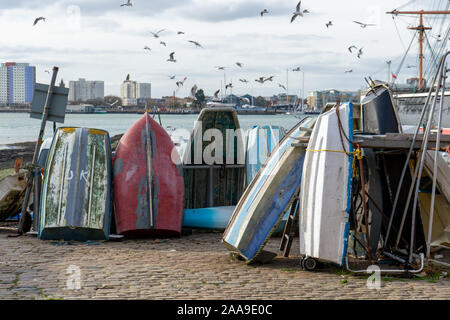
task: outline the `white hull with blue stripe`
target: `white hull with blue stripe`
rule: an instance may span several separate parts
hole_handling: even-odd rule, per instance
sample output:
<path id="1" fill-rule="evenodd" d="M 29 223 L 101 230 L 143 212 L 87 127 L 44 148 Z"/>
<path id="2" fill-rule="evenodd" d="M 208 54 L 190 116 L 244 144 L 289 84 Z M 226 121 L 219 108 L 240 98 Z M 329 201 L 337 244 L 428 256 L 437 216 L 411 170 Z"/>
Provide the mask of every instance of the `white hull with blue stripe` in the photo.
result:
<path id="1" fill-rule="evenodd" d="M 329 111 L 320 115 L 317 120 L 309 141 L 303 168 L 303 177 L 301 185 L 299 218 L 300 252 L 304 256 L 341 265 L 345 262 L 349 224 L 352 172 L 352 157 L 348 153 L 353 152 L 352 145 L 340 131 L 336 109 L 335 107 Z M 351 141 L 353 134 L 353 125 L 352 104 L 343 104 L 338 108 L 343 130 Z"/>
<path id="2" fill-rule="evenodd" d="M 253 261 L 262 250 L 267 240 L 276 228 L 282 218 L 283 214 L 291 204 L 294 196 L 299 189 L 302 176 L 302 170 L 305 153 L 304 148 L 293 147 L 292 143 L 298 142 L 298 138 L 308 135 L 308 130 L 302 130 L 302 127 L 312 128 L 316 119 L 310 118 L 305 118 L 285 135 L 266 162 L 263 168 L 259 171 L 246 190 L 238 203 L 231 219 L 223 236 L 224 245 L 232 251 L 236 251 L 249 262 Z"/>

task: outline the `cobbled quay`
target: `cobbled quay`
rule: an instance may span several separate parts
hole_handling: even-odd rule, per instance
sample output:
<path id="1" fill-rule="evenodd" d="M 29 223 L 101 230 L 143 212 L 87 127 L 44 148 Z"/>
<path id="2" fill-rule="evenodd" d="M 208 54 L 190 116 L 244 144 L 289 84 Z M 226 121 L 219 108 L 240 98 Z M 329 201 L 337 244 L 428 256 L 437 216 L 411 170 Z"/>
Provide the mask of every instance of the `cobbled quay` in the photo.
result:
<path id="1" fill-rule="evenodd" d="M 450 281 L 448 277 L 431 281 L 399 278 L 383 278 L 380 289 L 369 289 L 366 284 L 368 275 L 362 276 L 351 275 L 342 269 L 328 266 L 316 272 L 303 271 L 299 266 L 298 243 L 296 238 L 289 258 L 278 256 L 270 263 L 249 265 L 232 257 L 221 242 L 221 233 L 205 233 L 195 232 L 191 235 L 176 239 L 150 239 L 79 243 L 67 243 L 38 240 L 35 236 L 7 237 L 12 231 L 0 230 L 0 299 L 240 299 L 431 299 L 450 299 Z M 278 252 L 280 238 L 272 238 L 265 248 L 270 251 Z M 73 281 L 73 276 L 79 276 L 79 282 Z"/>

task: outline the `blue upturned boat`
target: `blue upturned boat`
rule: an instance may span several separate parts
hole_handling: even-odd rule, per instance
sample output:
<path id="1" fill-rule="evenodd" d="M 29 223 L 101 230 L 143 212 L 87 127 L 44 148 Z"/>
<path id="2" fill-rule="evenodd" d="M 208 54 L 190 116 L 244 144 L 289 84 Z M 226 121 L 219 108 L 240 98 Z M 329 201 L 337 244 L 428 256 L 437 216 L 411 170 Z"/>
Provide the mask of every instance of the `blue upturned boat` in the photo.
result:
<path id="1" fill-rule="evenodd" d="M 54 240 L 62 239 L 83 241 L 90 240 L 107 240 L 109 236 L 111 213 L 111 153 L 110 138 L 108 132 L 101 130 L 85 128 L 72 128 L 64 127 L 57 130 L 50 149 L 45 167 L 41 198 L 38 234 L 39 239 Z"/>
<path id="2" fill-rule="evenodd" d="M 278 146 L 273 151 L 264 168 L 260 170 L 242 196 L 223 235 L 223 242 L 228 249 L 236 251 L 249 262 L 253 261 L 262 250 L 267 240 L 276 228 L 282 218 L 283 214 L 290 206 L 294 197 L 295 193 L 299 191 L 301 181 L 303 162 L 305 155 L 305 149 L 301 147 L 293 147 L 292 144 L 300 138 L 308 135 L 315 122 L 314 118 L 307 117 L 301 121 L 285 135 Z"/>

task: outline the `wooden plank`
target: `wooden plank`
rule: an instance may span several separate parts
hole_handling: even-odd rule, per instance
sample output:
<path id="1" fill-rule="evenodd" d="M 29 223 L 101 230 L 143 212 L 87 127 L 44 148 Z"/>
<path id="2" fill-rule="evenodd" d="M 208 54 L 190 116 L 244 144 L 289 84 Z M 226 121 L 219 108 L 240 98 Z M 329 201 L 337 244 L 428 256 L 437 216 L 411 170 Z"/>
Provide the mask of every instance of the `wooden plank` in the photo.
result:
<path id="1" fill-rule="evenodd" d="M 413 139 L 413 134 L 406 134 L 388 133 L 385 135 L 365 135 L 355 134 L 354 138 L 354 142 L 360 144 L 361 147 L 366 148 L 373 148 L 396 149 L 409 149 Z M 441 135 L 440 145 L 440 149 L 443 151 L 450 143 L 450 135 Z M 429 138 L 427 149 L 430 150 L 435 148 L 437 135 L 432 133 Z M 309 141 L 309 138 L 303 138 L 297 142 L 292 144 L 293 147 L 306 147 Z M 417 135 L 417 138 L 413 149 L 420 149 L 422 144 L 423 138 L 423 134 Z"/>

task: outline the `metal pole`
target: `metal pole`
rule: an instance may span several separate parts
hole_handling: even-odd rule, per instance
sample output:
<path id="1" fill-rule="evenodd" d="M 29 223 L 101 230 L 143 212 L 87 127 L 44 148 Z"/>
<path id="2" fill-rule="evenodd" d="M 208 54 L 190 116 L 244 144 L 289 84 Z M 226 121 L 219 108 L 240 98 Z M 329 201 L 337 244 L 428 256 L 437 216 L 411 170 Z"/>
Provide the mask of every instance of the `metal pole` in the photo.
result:
<path id="1" fill-rule="evenodd" d="M 433 178 L 432 192 L 430 210 L 429 222 L 428 229 L 428 233 L 427 250 L 426 255 L 427 259 L 430 259 L 431 241 L 432 228 L 433 222 L 434 208 L 436 187 L 437 161 L 439 150 L 441 133 L 442 117 L 442 112 L 444 103 L 445 85 L 447 69 L 444 64 L 442 70 L 443 76 L 442 83 L 441 98 L 439 111 L 438 124 L 437 129 L 436 148 L 434 157 Z M 438 92 L 436 92 L 437 97 Z"/>
<path id="2" fill-rule="evenodd" d="M 26 220 L 25 216 L 30 217 L 27 209 L 33 185 L 33 181 L 35 173 L 35 166 L 37 162 L 40 148 L 42 143 L 45 130 L 46 123 L 51 103 L 52 96 L 56 80 L 57 75 L 59 68 L 55 66 L 53 68 L 53 72 L 51 82 L 48 90 L 42 118 L 41 126 L 32 161 L 32 167 L 28 175 L 28 179 L 26 191 L 24 200 L 21 211 L 21 215 L 18 229 L 18 233 L 21 234 L 28 232 L 30 227 L 25 225 Z M 34 204 L 35 207 L 40 204 Z"/>
<path id="3" fill-rule="evenodd" d="M 397 204 L 404 178 L 405 178 L 406 170 L 408 169 L 409 163 L 420 128 L 422 122 L 429 104 L 431 97 L 434 85 L 438 75 L 437 71 L 433 78 L 432 84 L 425 103 L 419 120 L 411 143 L 405 163 L 404 167 L 403 167 L 399 182 L 395 196 L 390 218 L 386 234 L 386 240 L 385 238 L 384 248 L 386 248 L 390 234 L 394 216 L 396 212 Z M 442 63 L 443 60 L 441 60 L 439 65 Z"/>
<path id="4" fill-rule="evenodd" d="M 432 119 L 433 121 L 433 115 L 435 107 L 435 103 L 434 103 L 431 110 L 429 115 L 429 119 L 424 137 L 423 144 L 422 153 L 418 175 L 418 179 L 416 184 L 414 201 L 413 202 L 412 222 L 411 231 L 409 258 L 408 260 L 410 264 L 412 261 L 414 235 L 415 225 L 415 220 L 417 208 L 417 201 L 422 172 L 423 168 L 424 160 L 426 153 L 429 136 L 431 129 Z M 435 98 L 437 98 L 439 88 L 441 84 L 442 78 L 442 73 L 440 73 L 437 89 L 436 96 Z M 444 62 L 446 57 L 448 53 L 443 57 L 443 59 L 441 64 L 441 68 L 444 68 Z"/>

